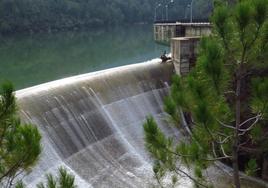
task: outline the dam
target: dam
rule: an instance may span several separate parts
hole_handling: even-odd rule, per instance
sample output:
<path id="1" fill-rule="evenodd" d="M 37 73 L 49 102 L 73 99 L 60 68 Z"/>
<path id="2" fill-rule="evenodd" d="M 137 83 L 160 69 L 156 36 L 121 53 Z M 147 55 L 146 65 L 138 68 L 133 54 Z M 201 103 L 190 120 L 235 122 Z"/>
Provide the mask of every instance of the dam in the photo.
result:
<path id="1" fill-rule="evenodd" d="M 59 167 L 62 166 L 69 170 L 76 177 L 76 184 L 80 187 L 114 187 L 118 188 L 133 187 L 150 187 L 152 184 L 152 161 L 149 156 L 144 147 L 143 134 L 143 123 L 147 115 L 152 115 L 157 121 L 165 133 L 173 136 L 179 133 L 173 127 L 168 125 L 163 110 L 163 99 L 168 93 L 168 89 L 174 69 L 172 63 L 161 64 L 159 58 L 148 62 L 120 67 L 63 79 L 36 86 L 15 92 L 23 121 L 37 125 L 42 133 L 42 153 L 37 165 L 30 174 L 25 177 L 24 180 L 28 187 L 33 187 L 43 179 L 46 173 L 56 174 Z"/>
<path id="2" fill-rule="evenodd" d="M 75 178 L 75 183 L 80 188 L 143 188 L 152 187 L 157 184 L 153 176 L 152 166 L 153 162 L 145 148 L 144 143 L 143 123 L 148 115 L 152 115 L 166 135 L 179 139 L 183 137 L 176 127 L 171 125 L 163 109 L 163 100 L 168 94 L 171 81 L 175 68 L 171 62 L 161 63 L 161 59 L 155 59 L 147 62 L 119 67 L 58 80 L 17 91 L 16 95 L 21 117 L 24 122 L 37 125 L 42 135 L 42 152 L 39 160 L 30 173 L 24 176 L 23 180 L 28 188 L 36 188 L 36 185 L 45 179 L 47 172 L 56 175 L 59 167 L 65 167 Z M 219 188 L 224 188 L 232 183 L 231 175 L 231 169 L 217 165 L 209 168 L 206 173 L 210 180 Z M 253 179 L 243 178 L 242 183 L 244 188 L 260 188 L 267 187 L 266 183 Z M 195 187 L 189 179 L 180 177 L 178 188 L 190 188 Z M 225 168 L 225 173 L 221 170 Z"/>

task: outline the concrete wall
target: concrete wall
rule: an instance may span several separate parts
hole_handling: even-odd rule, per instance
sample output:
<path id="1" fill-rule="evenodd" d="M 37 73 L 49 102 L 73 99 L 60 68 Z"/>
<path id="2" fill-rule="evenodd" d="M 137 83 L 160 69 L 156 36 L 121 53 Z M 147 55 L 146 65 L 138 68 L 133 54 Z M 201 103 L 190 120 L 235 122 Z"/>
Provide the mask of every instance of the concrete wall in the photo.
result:
<path id="1" fill-rule="evenodd" d="M 211 34 L 211 28 L 209 27 L 195 26 L 197 27 L 186 27 L 186 35 L 185 35 L 186 37 L 195 36 L 207 36 Z"/>
<path id="2" fill-rule="evenodd" d="M 176 26 L 174 25 L 155 25 L 154 28 L 154 37 L 155 41 L 160 42 L 169 43 L 171 38 L 177 37 L 176 36 Z"/>
<path id="3" fill-rule="evenodd" d="M 200 39 L 200 37 L 178 37 L 180 38 L 175 38 L 171 39 L 171 51 L 172 57 L 174 64 L 176 72 L 180 75 L 186 75 L 191 69 L 195 64 L 197 58 L 198 50 L 198 46 Z"/>
<path id="4" fill-rule="evenodd" d="M 148 187 L 154 182 L 151 161 L 149 156 L 144 147 L 144 139 L 143 126 L 146 116 L 151 115 L 155 118 L 159 125 L 170 136 L 176 134 L 176 129 L 169 125 L 164 121 L 167 117 L 163 111 L 163 100 L 168 93 L 168 86 L 171 82 L 171 77 L 173 73 L 173 64 L 161 64 L 159 59 L 150 62 L 111 69 L 99 72 L 76 76 L 33 87 L 16 92 L 20 109 L 22 119 L 27 122 L 37 125 L 42 134 L 42 153 L 39 161 L 30 174 L 24 178 L 27 187 L 32 188 L 44 178 L 46 173 L 51 173 L 56 174 L 58 166 L 63 166 L 69 170 L 75 175 L 77 183 L 81 188 L 125 188 Z"/>
<path id="5" fill-rule="evenodd" d="M 192 23 L 194 24 L 186 23 L 171 23 L 163 24 L 165 23 L 161 24 L 155 24 L 154 27 L 154 37 L 155 41 L 169 44 L 171 40 L 171 38 L 180 37 L 203 36 L 207 36 L 211 34 L 211 27 L 210 23 Z"/>

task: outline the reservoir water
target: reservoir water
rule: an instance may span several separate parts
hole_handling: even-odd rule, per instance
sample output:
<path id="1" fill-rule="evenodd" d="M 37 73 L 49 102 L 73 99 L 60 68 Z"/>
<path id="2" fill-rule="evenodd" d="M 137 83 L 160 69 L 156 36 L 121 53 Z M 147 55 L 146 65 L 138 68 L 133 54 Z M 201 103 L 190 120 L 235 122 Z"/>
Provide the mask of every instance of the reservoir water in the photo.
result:
<path id="1" fill-rule="evenodd" d="M 144 146 L 143 124 L 147 115 L 152 115 L 166 135 L 171 137 L 182 138 L 181 134 L 174 126 L 170 126 L 170 122 L 163 108 L 163 100 L 168 95 L 174 68 L 171 63 L 162 63 L 158 58 L 148 62 L 143 62 L 158 56 L 168 47 L 156 45 L 153 40 L 151 26 L 137 26 L 133 27 L 90 31 L 69 32 L 53 34 L 41 34 L 29 36 L 16 36 L 4 39 L 0 46 L 0 79 L 8 79 L 14 82 L 17 89 L 23 88 L 50 81 L 51 82 L 17 91 L 16 95 L 21 117 L 23 121 L 37 126 L 42 134 L 42 151 L 39 161 L 29 174 L 23 174 L 23 180 L 29 188 L 35 188 L 35 185 L 44 179 L 46 173 L 56 174 L 57 170 L 61 165 L 75 176 L 77 185 L 81 188 L 142 188 L 152 187 L 157 183 L 153 177 L 152 166 L 153 161 Z M 216 188 L 226 188 L 226 185 L 231 185 L 231 178 L 221 171 L 210 168 L 207 173 L 211 181 L 215 182 Z M 193 184 L 189 179 L 180 177 L 178 188 L 192 188 Z M 245 181 L 243 187 L 258 187 Z M 102 69 L 108 70 L 93 72 Z"/>
<path id="2" fill-rule="evenodd" d="M 133 26 L 128 26 L 112 28 L 66 32 L 34 34 L 19 34 L 8 37 L 0 37 L 0 81 L 5 80 L 11 80 L 15 85 L 16 89 L 21 89 L 50 81 L 71 76 L 124 65 L 142 62 L 160 56 L 168 47 L 156 44 L 153 39 L 152 25 L 135 25 Z"/>

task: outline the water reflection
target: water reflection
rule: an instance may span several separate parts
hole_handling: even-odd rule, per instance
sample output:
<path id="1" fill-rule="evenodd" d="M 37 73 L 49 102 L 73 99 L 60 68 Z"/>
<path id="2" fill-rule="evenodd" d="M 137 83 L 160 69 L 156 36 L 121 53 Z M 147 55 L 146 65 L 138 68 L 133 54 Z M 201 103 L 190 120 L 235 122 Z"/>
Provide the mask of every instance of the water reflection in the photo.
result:
<path id="1" fill-rule="evenodd" d="M 95 71 L 118 66 L 140 62 L 159 56 L 167 47 L 153 43 L 152 25 L 139 25 L 137 26 L 132 26 L 108 29 L 100 29 L 52 34 L 19 35 L 2 39 L 0 46 L 0 80 L 7 79 L 13 81 L 16 86 L 16 89 L 20 89 L 49 81 L 83 73 Z"/>

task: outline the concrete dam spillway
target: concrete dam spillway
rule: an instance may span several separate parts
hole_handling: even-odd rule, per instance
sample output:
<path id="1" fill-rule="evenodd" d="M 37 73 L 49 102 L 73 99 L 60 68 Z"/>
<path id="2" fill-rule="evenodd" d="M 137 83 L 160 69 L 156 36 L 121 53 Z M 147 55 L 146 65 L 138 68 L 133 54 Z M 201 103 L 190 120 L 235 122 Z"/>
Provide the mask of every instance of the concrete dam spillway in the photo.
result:
<path id="1" fill-rule="evenodd" d="M 168 93 L 168 89 L 174 69 L 172 64 L 161 64 L 159 59 L 144 63 L 125 66 L 77 76 L 64 79 L 21 90 L 16 92 L 21 116 L 23 121 L 32 123 L 38 126 L 42 134 L 42 153 L 37 165 L 34 167 L 32 172 L 23 179 L 29 187 L 33 187 L 43 179 L 46 173 L 57 173 L 57 169 L 62 166 L 68 169 L 76 178 L 76 184 L 80 187 L 108 188 L 147 187 L 151 185 L 152 181 L 152 162 L 144 146 L 144 137 L 142 125 L 147 115 L 151 115 L 155 117 L 161 128 L 168 134 L 172 135 L 176 134 L 175 129 L 167 125 L 163 108 L 163 99 Z"/>

